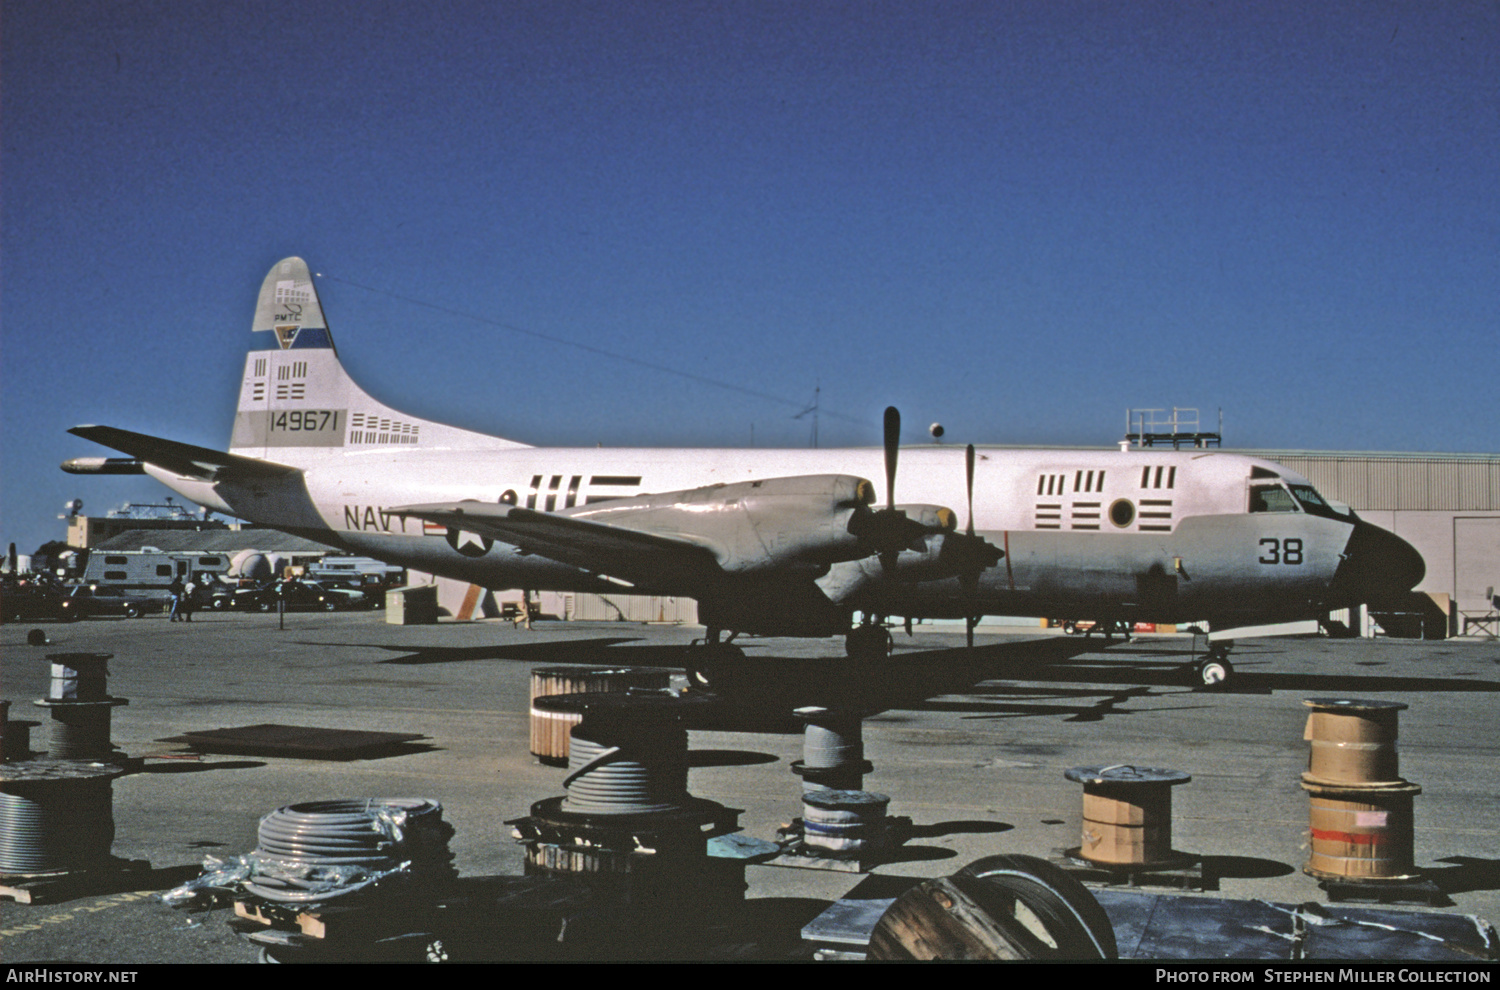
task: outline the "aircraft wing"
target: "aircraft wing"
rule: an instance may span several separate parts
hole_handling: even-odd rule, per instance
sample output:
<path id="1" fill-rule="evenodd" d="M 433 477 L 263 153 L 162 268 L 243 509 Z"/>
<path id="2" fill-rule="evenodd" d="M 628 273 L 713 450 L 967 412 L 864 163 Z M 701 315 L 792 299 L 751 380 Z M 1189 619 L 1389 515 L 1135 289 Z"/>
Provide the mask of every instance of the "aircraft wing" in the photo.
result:
<path id="1" fill-rule="evenodd" d="M 85 425 L 72 428 L 68 432 L 130 455 L 145 463 L 154 465 L 182 476 L 211 481 L 234 479 L 274 478 L 296 473 L 300 469 L 274 462 L 241 456 L 107 426 Z"/>
<path id="2" fill-rule="evenodd" d="M 395 515 L 415 517 L 519 547 L 524 551 L 621 580 L 658 587 L 701 586 L 721 573 L 715 551 L 691 540 L 507 505 L 465 501 L 405 506 L 391 510 Z"/>

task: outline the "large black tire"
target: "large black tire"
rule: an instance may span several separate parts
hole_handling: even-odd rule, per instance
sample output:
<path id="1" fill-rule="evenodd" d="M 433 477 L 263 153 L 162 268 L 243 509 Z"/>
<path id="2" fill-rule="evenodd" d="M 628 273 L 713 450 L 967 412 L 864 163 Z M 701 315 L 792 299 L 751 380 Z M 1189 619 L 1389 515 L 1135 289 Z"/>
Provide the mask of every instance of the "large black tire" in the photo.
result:
<path id="1" fill-rule="evenodd" d="M 1024 855 L 997 855 L 974 861 L 954 875 L 955 883 L 967 878 L 982 882 L 970 888 L 977 900 L 983 898 L 988 909 L 1015 917 L 1021 904 L 1045 932 L 1045 936 L 1031 933 L 1016 946 L 1027 958 L 1062 960 L 1117 959 L 1118 950 L 1112 924 L 1103 908 L 1080 882 L 1052 863 Z"/>
<path id="2" fill-rule="evenodd" d="M 882 626 L 872 625 L 860 625 L 851 630 L 846 636 L 846 655 L 852 659 L 865 661 L 886 659 L 893 653 L 894 641 L 889 630 Z"/>
<path id="3" fill-rule="evenodd" d="M 709 668 L 712 663 L 723 661 L 744 660 L 744 651 L 736 645 L 730 643 L 704 644 L 690 645 L 685 671 L 690 687 L 706 691 L 712 688 L 714 679 Z"/>

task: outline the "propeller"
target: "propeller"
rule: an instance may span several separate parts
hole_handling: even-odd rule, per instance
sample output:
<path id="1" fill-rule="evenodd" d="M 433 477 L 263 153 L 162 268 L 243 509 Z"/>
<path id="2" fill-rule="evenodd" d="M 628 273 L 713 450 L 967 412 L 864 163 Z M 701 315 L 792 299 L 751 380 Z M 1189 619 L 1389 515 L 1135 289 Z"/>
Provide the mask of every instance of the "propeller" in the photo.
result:
<path id="1" fill-rule="evenodd" d="M 899 451 L 900 427 L 900 412 L 895 406 L 888 406 L 884 413 L 883 430 L 887 501 L 885 512 L 888 522 L 884 525 L 890 535 L 883 541 L 881 556 L 882 567 L 887 571 L 894 571 L 896 558 L 905 539 L 899 524 L 905 521 L 905 514 L 895 509 L 895 484 Z"/>
<path id="2" fill-rule="evenodd" d="M 971 443 L 966 446 L 965 461 L 966 471 L 967 523 L 965 533 L 971 540 L 975 537 L 973 502 L 973 492 L 976 461 L 976 447 Z M 978 572 L 971 570 L 960 577 L 966 595 L 973 595 L 977 588 Z M 967 647 L 972 649 L 974 644 L 974 631 L 979 617 L 971 614 L 966 617 L 966 633 Z"/>
<path id="3" fill-rule="evenodd" d="M 946 528 L 937 528 L 908 517 L 906 512 L 896 507 L 895 486 L 898 462 L 901 419 L 896 407 L 887 407 L 884 416 L 884 462 L 886 478 L 886 507 L 861 514 L 850 526 L 877 554 L 885 571 L 894 574 L 900 552 L 909 548 L 920 549 L 923 538 L 934 533 L 944 533 L 943 554 L 955 567 L 966 593 L 971 597 L 976 593 L 979 573 L 997 562 L 1004 554 L 975 533 L 973 495 L 976 460 L 975 449 L 971 443 L 966 449 L 966 493 L 968 520 L 965 533 L 957 534 Z"/>
<path id="4" fill-rule="evenodd" d="M 884 454 L 887 489 L 887 510 L 894 511 L 895 505 L 894 490 L 899 450 L 900 424 L 900 413 L 895 406 L 886 407 L 884 415 Z"/>
<path id="5" fill-rule="evenodd" d="M 929 528 L 908 517 L 905 511 L 896 508 L 895 488 L 900 432 L 900 413 L 895 407 L 887 407 L 884 417 L 884 454 L 887 498 L 886 507 L 863 514 L 850 524 L 859 528 L 855 531 L 878 556 L 885 571 L 894 572 L 898 555 L 927 533 Z"/>
<path id="6" fill-rule="evenodd" d="M 971 602 L 977 600 L 979 575 L 1004 558 L 1004 552 L 977 535 L 974 520 L 973 494 L 976 466 L 976 451 L 971 443 L 966 449 L 965 460 L 966 479 L 967 523 L 963 534 L 954 534 L 945 540 L 943 550 L 952 553 L 950 560 L 957 573 L 963 593 Z M 971 614 L 966 617 L 967 643 L 972 648 L 974 631 L 979 616 Z"/>

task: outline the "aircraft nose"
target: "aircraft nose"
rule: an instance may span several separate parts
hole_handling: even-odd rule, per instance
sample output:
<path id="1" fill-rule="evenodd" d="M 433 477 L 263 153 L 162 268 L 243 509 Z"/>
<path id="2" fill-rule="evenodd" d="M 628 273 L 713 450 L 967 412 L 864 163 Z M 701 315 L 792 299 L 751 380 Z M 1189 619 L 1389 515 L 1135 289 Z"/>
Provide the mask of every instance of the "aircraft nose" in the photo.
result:
<path id="1" fill-rule="evenodd" d="M 1385 601 L 1403 595 L 1421 582 L 1425 575 L 1425 562 L 1419 551 L 1397 535 L 1363 520 L 1357 520 L 1343 554 L 1344 558 L 1335 575 L 1333 586 L 1338 595 L 1353 604 L 1367 604 Z"/>

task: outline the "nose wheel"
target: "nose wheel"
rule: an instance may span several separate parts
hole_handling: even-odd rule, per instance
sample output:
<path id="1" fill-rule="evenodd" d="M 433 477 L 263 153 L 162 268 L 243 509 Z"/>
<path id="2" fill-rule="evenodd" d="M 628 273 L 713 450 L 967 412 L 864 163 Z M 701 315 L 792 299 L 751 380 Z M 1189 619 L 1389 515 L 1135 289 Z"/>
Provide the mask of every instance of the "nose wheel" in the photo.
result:
<path id="1" fill-rule="evenodd" d="M 1195 668 L 1195 686 L 1202 690 L 1222 690 L 1226 688 L 1234 675 L 1233 667 L 1227 659 L 1209 656 L 1198 662 Z"/>
<path id="2" fill-rule="evenodd" d="M 1229 686 L 1234 676 L 1234 669 L 1228 658 L 1233 642 L 1228 640 L 1221 640 L 1211 644 L 1203 657 L 1195 663 L 1187 666 L 1194 687 L 1200 690 L 1224 690 Z"/>

